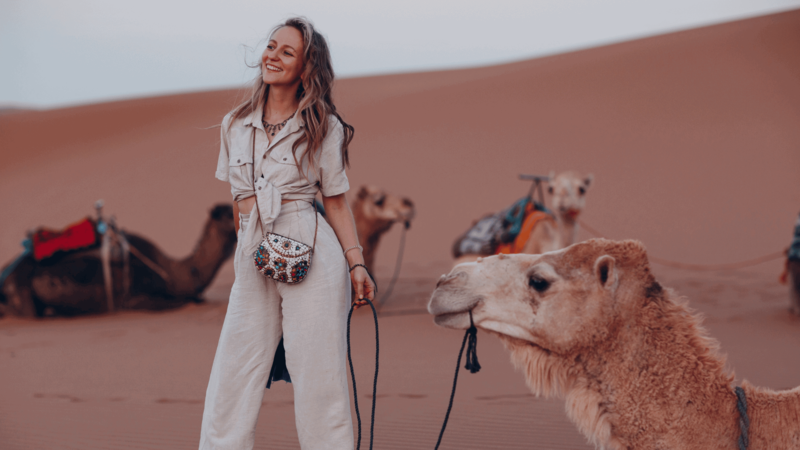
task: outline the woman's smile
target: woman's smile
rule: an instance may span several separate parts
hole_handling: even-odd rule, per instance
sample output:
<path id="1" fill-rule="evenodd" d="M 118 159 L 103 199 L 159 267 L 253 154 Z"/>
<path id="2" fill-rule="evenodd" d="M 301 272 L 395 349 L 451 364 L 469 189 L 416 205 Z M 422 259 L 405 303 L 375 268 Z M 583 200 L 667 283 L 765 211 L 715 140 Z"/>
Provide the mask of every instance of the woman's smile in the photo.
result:
<path id="1" fill-rule="evenodd" d="M 282 69 L 274 65 L 267 63 L 266 65 L 265 63 L 267 71 L 276 72 L 281 72 L 282 70 Z"/>

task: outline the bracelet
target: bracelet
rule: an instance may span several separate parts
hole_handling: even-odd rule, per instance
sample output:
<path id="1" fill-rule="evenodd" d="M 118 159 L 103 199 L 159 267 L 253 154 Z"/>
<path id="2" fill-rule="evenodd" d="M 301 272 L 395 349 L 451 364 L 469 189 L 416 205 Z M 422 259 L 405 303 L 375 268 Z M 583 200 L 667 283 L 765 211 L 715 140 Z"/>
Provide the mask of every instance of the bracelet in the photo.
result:
<path id="1" fill-rule="evenodd" d="M 377 283 L 374 278 L 369 271 L 366 265 L 359 263 L 357 263 L 350 267 L 349 271 L 351 274 L 353 270 L 357 267 L 363 267 L 372 281 L 373 284 L 375 289 L 373 294 L 377 295 L 378 289 Z"/>
<path id="2" fill-rule="evenodd" d="M 354 245 L 356 246 L 352 246 L 343 251 L 343 253 L 346 257 L 347 252 L 348 252 L 353 249 L 359 249 L 362 253 L 363 251 L 363 247 L 359 245 Z"/>
<path id="3" fill-rule="evenodd" d="M 367 272 L 369 275 L 369 272 L 366 265 L 358 263 L 356 264 L 355 264 L 349 268 L 349 272 L 351 272 L 357 267 L 363 267 Z"/>

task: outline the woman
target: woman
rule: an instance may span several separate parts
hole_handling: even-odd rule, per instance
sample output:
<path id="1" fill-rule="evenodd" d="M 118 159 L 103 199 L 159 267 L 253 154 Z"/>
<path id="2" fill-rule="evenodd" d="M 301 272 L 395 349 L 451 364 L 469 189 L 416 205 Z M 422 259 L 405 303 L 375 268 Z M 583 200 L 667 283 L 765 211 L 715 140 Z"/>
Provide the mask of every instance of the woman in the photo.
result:
<path id="1" fill-rule="evenodd" d="M 354 129 L 339 117 L 330 95 L 334 76 L 326 40 L 304 18 L 293 18 L 274 28 L 261 59 L 261 75 L 256 79 L 252 96 L 222 119 L 221 147 L 216 177 L 231 184 L 239 240 L 234 259 L 235 279 L 208 386 L 200 442 L 200 449 L 251 449 L 254 444 L 255 426 L 277 347 L 283 338 L 286 363 L 294 388 L 295 412 L 299 441 L 303 449 L 353 449 L 353 435 L 346 371 L 346 322 L 351 297 L 350 286 L 355 287 L 358 307 L 374 297 L 375 287 L 364 267 L 353 218 L 344 194 L 350 188 L 344 170 Z M 313 257 L 306 279 L 298 284 L 277 283 L 258 272 L 251 257 L 265 233 L 270 231 L 310 245 L 316 241 Z M 319 217 L 311 202 L 320 191 L 328 220 Z"/>

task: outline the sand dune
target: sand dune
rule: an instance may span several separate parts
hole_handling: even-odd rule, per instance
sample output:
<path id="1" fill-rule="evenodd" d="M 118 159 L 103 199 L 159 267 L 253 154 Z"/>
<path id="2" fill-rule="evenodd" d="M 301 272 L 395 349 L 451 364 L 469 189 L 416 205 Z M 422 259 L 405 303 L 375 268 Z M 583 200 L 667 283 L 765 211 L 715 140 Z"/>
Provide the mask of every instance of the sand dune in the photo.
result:
<path id="1" fill-rule="evenodd" d="M 344 79 L 337 86 L 338 106 L 357 130 L 351 153 L 351 186 L 371 183 L 414 199 L 419 214 L 409 234 L 403 276 L 382 320 L 384 352 L 377 431 L 383 448 L 432 447 L 445 406 L 460 335 L 435 328 L 427 316 L 412 314 L 422 308 L 436 276 L 448 268 L 450 243 L 477 216 L 500 209 L 527 192 L 516 175 L 573 169 L 596 175 L 582 219 L 612 238 L 641 238 L 652 255 L 692 263 L 723 263 L 760 256 L 786 247 L 800 202 L 800 10 L 544 58 L 475 69 Z M 46 111 L 0 115 L 0 263 L 16 255 L 25 230 L 41 225 L 60 227 L 92 212 L 92 202 L 101 197 L 123 227 L 149 237 L 175 256 L 190 252 L 212 203 L 231 201 L 227 185 L 214 179 L 220 119 L 236 102 L 238 91 L 228 90 L 133 100 Z M 204 391 L 225 307 L 222 301 L 161 314 L 132 314 L 30 323 L 14 319 L 0 319 L 0 438 L 3 448 L 189 448 L 196 446 Z M 738 377 L 776 389 L 800 384 L 800 361 L 793 357 L 800 342 L 800 321 L 788 317 L 786 291 L 776 283 L 779 260 L 749 270 L 706 274 L 657 267 L 659 278 L 686 295 L 707 316 L 709 329 L 721 342 Z M 560 401 L 533 400 L 496 340 L 482 334 L 479 351 L 485 371 L 463 379 L 447 443 L 464 448 L 589 448 L 566 419 Z M 266 397 L 258 432 L 260 448 L 296 448 L 289 387 L 281 385 Z M 365 314 L 357 318 L 359 380 L 368 385 L 370 320 Z M 385 279 L 394 260 L 399 232 L 392 231 L 378 254 L 378 271 Z M 207 294 L 209 300 L 226 300 L 233 269 L 226 265 Z"/>

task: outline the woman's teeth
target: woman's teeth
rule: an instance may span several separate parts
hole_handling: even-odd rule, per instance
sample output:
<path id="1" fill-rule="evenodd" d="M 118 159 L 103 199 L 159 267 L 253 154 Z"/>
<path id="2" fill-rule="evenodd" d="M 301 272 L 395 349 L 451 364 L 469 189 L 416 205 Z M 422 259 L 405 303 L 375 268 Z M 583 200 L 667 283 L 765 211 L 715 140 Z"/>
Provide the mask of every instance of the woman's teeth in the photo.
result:
<path id="1" fill-rule="evenodd" d="M 277 72 L 281 71 L 281 69 L 275 66 L 268 64 L 266 66 L 267 70 L 275 72 Z"/>

